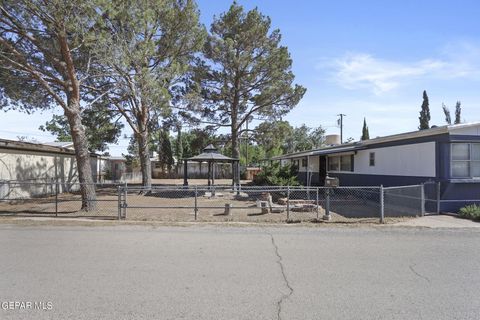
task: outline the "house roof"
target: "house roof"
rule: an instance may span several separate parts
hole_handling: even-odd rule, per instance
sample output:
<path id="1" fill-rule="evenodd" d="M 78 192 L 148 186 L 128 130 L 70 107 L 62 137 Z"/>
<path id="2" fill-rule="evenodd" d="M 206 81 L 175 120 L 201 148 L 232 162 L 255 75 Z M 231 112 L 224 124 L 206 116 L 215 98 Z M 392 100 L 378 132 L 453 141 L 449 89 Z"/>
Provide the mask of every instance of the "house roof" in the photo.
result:
<path id="1" fill-rule="evenodd" d="M 397 141 L 444 134 L 449 134 L 455 132 L 456 130 L 474 127 L 480 127 L 480 122 L 474 122 L 470 123 L 461 124 L 440 126 L 428 129 L 415 131 L 392 135 L 355 142 L 332 146 L 327 146 L 320 148 L 273 157 L 270 160 L 277 160 L 295 158 L 326 154 L 332 154 L 336 153 L 349 152 L 366 148 L 370 145 L 380 144 L 381 143 Z"/>
<path id="2" fill-rule="evenodd" d="M 328 154 L 340 153 L 349 152 L 366 148 L 358 142 L 354 142 L 356 143 L 351 143 L 333 146 L 328 146 L 320 148 L 307 151 L 300 152 L 294 153 L 273 157 L 272 156 L 272 160 L 286 159 L 304 157 L 317 155 Z"/>
<path id="3" fill-rule="evenodd" d="M 126 158 L 122 156 L 109 156 L 105 158 L 108 160 L 113 161 L 126 161 Z"/>
<path id="4" fill-rule="evenodd" d="M 41 143 L 41 144 L 49 146 L 59 147 L 64 148 L 68 148 L 73 149 L 74 145 L 73 142 L 69 141 L 70 142 L 60 142 L 54 141 L 56 142 L 51 142 Z"/>
<path id="5" fill-rule="evenodd" d="M 73 148 L 52 145 L 51 143 L 38 143 L 19 141 L 0 138 L 0 150 L 5 149 L 11 150 L 28 151 L 51 153 L 60 154 L 75 155 L 75 152 Z M 90 156 L 99 156 L 96 154 L 91 152 Z"/>

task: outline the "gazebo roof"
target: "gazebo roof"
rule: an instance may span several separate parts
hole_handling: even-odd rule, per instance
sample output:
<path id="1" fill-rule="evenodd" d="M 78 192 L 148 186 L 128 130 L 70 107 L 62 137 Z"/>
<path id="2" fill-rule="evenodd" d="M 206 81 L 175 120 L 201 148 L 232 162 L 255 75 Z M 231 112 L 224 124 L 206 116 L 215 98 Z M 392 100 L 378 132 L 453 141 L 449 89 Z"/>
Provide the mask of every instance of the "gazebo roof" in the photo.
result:
<path id="1" fill-rule="evenodd" d="M 228 157 L 219 153 L 217 149 L 211 144 L 208 145 L 208 146 L 204 148 L 202 153 L 198 155 L 188 158 L 187 158 L 183 160 L 196 161 L 204 161 L 223 162 L 229 162 L 238 161 L 238 159 L 234 158 Z"/>

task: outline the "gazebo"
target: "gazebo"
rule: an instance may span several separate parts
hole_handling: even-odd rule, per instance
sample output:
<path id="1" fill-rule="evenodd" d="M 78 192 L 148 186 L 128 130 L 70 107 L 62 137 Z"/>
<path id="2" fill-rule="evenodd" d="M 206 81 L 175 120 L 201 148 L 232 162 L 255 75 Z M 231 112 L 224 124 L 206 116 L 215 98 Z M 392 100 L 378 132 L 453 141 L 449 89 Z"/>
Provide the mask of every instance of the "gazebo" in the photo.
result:
<path id="1" fill-rule="evenodd" d="M 208 186 L 213 186 L 215 178 L 215 166 L 212 164 L 219 163 L 231 163 L 232 167 L 232 185 L 235 186 L 240 183 L 239 170 L 239 159 L 228 157 L 219 153 L 217 149 L 211 143 L 208 146 L 204 148 L 202 153 L 196 156 L 189 158 L 184 158 L 183 160 L 184 168 L 183 172 L 184 178 L 184 186 L 188 186 L 188 167 L 187 165 L 188 161 L 193 161 L 201 163 L 206 161 L 208 165 Z"/>

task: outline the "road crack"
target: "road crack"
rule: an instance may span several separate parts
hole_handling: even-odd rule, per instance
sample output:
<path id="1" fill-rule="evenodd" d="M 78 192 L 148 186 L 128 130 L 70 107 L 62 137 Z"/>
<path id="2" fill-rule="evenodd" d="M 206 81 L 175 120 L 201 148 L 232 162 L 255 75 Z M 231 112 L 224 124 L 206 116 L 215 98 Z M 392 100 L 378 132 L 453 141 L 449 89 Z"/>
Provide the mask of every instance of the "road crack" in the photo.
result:
<path id="1" fill-rule="evenodd" d="M 277 320 L 281 320 L 282 304 L 292 295 L 294 291 L 290 284 L 286 275 L 285 268 L 283 264 L 283 259 L 279 252 L 279 249 L 272 234 L 267 232 L 271 239 L 272 246 L 274 247 L 274 250 L 277 257 L 277 264 L 279 265 L 282 277 L 283 277 L 284 283 L 288 290 L 288 293 L 283 293 L 279 300 L 277 302 Z"/>
<path id="2" fill-rule="evenodd" d="M 409 267 L 412 272 L 413 273 L 417 276 L 425 280 L 429 283 L 431 282 L 429 278 L 417 272 L 414 268 L 415 264 L 411 264 L 410 266 L 409 264 Z"/>

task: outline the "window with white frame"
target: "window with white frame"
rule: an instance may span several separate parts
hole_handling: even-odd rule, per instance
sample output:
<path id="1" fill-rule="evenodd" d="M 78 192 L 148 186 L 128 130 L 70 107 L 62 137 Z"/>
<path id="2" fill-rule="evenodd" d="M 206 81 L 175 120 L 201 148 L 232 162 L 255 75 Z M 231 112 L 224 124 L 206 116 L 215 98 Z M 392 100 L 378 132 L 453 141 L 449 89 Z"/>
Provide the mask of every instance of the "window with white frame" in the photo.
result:
<path id="1" fill-rule="evenodd" d="M 345 155 L 341 156 L 329 156 L 328 159 L 328 170 L 331 171 L 353 171 L 353 160 L 351 155 Z"/>
<path id="2" fill-rule="evenodd" d="M 451 176 L 454 178 L 480 178 L 480 143 L 453 143 L 451 146 Z"/>

